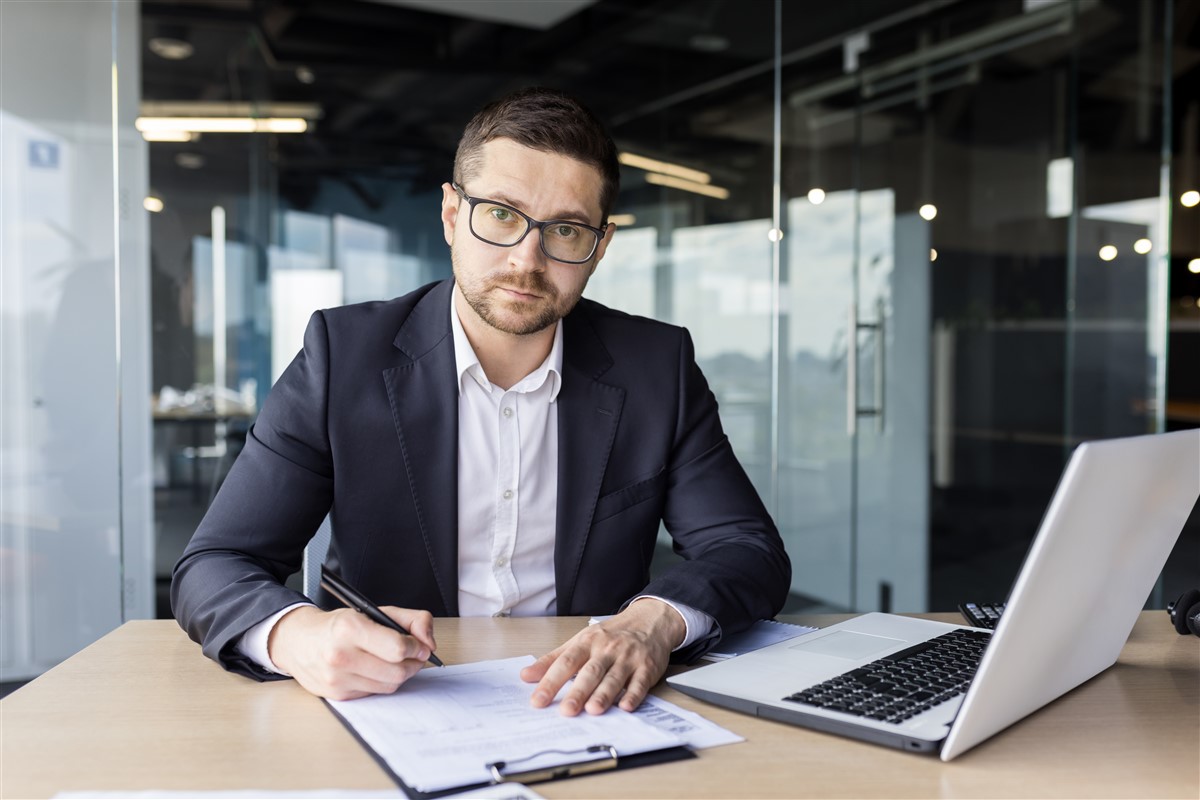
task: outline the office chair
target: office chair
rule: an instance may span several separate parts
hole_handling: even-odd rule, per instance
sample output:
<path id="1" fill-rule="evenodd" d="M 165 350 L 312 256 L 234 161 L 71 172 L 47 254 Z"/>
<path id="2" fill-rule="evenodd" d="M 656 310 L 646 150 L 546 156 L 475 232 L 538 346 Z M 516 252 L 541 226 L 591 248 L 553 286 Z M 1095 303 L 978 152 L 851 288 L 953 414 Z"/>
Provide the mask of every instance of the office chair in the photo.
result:
<path id="1" fill-rule="evenodd" d="M 330 517 L 327 515 L 310 541 L 305 548 L 302 563 L 302 581 L 304 594 L 311 600 L 316 601 L 318 588 L 320 583 L 320 569 L 325 560 L 329 545 L 332 532 Z"/>

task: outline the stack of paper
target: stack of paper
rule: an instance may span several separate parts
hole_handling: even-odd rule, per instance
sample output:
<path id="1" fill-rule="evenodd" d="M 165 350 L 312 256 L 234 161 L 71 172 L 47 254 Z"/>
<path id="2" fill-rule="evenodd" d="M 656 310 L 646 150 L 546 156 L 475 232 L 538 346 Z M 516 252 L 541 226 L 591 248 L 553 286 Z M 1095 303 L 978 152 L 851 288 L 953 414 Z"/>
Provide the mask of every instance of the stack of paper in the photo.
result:
<path id="1" fill-rule="evenodd" d="M 656 698 L 633 714 L 613 708 L 603 715 L 561 716 L 556 704 L 539 710 L 530 706 L 531 685 L 519 679 L 520 669 L 534 662 L 533 656 L 424 669 L 394 693 L 347 701 L 329 701 L 329 705 L 403 785 L 424 794 L 493 782 L 491 764 L 502 761 L 521 771 L 607 757 L 598 747 L 613 747 L 620 757 L 676 748 L 692 742 L 702 747 L 741 739 L 697 716 Z"/>

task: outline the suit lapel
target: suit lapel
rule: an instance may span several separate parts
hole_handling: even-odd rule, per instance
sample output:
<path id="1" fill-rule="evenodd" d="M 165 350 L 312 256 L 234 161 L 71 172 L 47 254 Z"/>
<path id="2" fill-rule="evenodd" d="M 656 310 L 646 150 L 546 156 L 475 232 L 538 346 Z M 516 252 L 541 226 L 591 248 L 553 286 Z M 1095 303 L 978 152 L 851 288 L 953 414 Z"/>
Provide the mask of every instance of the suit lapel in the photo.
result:
<path id="1" fill-rule="evenodd" d="M 564 321 L 564 346 L 562 387 L 558 396 L 558 490 L 556 520 L 555 572 L 558 614 L 570 614 L 574 591 L 596 504 L 619 422 L 625 394 L 625 389 L 600 382 L 597 378 L 611 367 L 613 361 L 579 306 Z"/>
<path id="2" fill-rule="evenodd" d="M 457 500 L 458 406 L 454 349 L 449 317 L 452 281 L 444 281 L 419 301 L 398 332 L 393 344 L 411 359 L 410 363 L 382 371 L 407 473 L 406 485 L 401 489 L 411 492 L 420 529 L 447 615 L 457 616 L 457 547 L 458 539 Z"/>

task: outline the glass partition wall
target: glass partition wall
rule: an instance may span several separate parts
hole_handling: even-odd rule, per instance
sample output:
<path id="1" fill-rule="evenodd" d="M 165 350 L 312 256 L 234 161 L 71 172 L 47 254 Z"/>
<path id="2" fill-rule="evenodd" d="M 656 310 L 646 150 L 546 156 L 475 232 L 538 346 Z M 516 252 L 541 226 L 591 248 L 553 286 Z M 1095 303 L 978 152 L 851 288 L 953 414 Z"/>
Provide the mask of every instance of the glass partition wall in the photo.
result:
<path id="1" fill-rule="evenodd" d="M 271 257 L 281 249 L 270 244 L 298 238 L 286 225 L 276 232 L 277 170 L 270 164 L 274 142 L 269 135 L 147 129 L 151 205 L 147 206 L 151 236 L 152 362 L 149 391 L 153 425 L 156 602 L 158 617 L 169 617 L 169 583 L 172 568 L 244 442 L 246 431 L 271 383 L 272 326 L 289 311 L 285 298 L 276 310 L 272 293 L 287 288 L 287 280 L 270 281 Z M 141 120 L 194 116 L 268 118 L 273 107 L 263 79 L 265 68 L 251 25 L 211 20 L 190 22 L 185 40 L 177 27 L 162 29 L 153 22 L 154 7 L 143 8 L 143 72 Z M 212 74 L 228 88 L 219 101 L 192 100 L 177 90 L 177 70 L 198 68 L 179 58 L 182 46 L 202 50 L 220 47 L 224 56 Z M 286 261 L 299 270 L 300 257 Z"/>
<path id="2" fill-rule="evenodd" d="M 693 196 L 665 188 L 648 209 L 639 172 L 627 180 L 620 207 L 635 217 L 635 230 L 623 229 L 588 294 L 621 307 L 626 297 L 654 315 L 690 327 L 735 449 L 773 510 L 794 561 L 793 606 L 895 610 L 950 608 L 967 598 L 1004 598 L 1073 446 L 1083 440 L 1162 430 L 1154 411 L 1163 400 L 1166 228 L 1162 176 L 1163 118 L 1169 111 L 1161 58 L 1167 6 L 1156 3 L 1018 3 L 917 5 L 857 20 L 854 31 L 817 41 L 799 9 L 782 4 L 777 29 L 762 6 L 756 52 L 779 51 L 736 81 L 718 79 L 619 115 L 615 131 L 624 144 L 710 174 L 707 185 L 728 191 L 728 197 Z M 625 245 L 641 271 L 634 281 L 624 271 Z"/>
<path id="3" fill-rule="evenodd" d="M 208 502 L 266 390 L 297 348 L 307 313 L 321 306 L 392 297 L 450 273 L 436 210 L 461 126 L 480 103 L 519 86 L 539 83 L 573 91 L 609 122 L 624 162 L 614 241 L 585 294 L 617 308 L 688 326 L 735 450 L 775 516 L 796 570 L 788 609 L 923 610 L 1005 597 L 1072 446 L 1083 440 L 1161 430 L 1165 393 L 1167 189 L 1162 180 L 1169 98 L 1163 44 L 1171 0 L 959 1 L 852 3 L 816 14 L 804 3 L 681 0 L 643 5 L 601 0 L 561 6 L 562 19 L 470 19 L 380 6 L 373 28 L 425 39 L 423 62 L 371 61 L 371 37 L 357 37 L 363 51 L 330 53 L 324 66 L 300 60 L 303 37 L 285 47 L 287 25 L 221 20 L 224 34 L 241 24 L 218 78 L 191 92 L 246 103 L 257 118 L 323 84 L 355 99 L 350 108 L 310 108 L 309 134 L 205 135 L 191 142 L 150 144 L 151 182 L 164 204 L 153 220 L 155 465 L 161 583 Z M 146 70 L 146 101 L 179 99 L 168 62 Z M 307 14 L 322 14 L 330 37 L 367 10 L 337 17 L 337 3 L 289 10 L 298 31 Z M 148 3 L 146 36 L 181 19 L 168 3 Z M 375 133 L 355 150 L 345 143 L 356 127 Z M 191 32 L 203 42 L 205 18 L 201 13 Z M 665 535 L 659 559 L 673 558 Z"/>
<path id="4" fill-rule="evenodd" d="M 147 234 L 142 202 L 146 194 L 145 144 L 134 128 L 139 93 L 136 4 L 117 2 L 0 2 L 0 537 L 0 689 L 36 676 L 131 618 L 153 615 L 149 418 L 146 386 L 149 369 Z"/>
<path id="5" fill-rule="evenodd" d="M 837 606 L 887 610 L 946 609 L 971 598 L 1004 598 L 1073 447 L 1082 440 L 1161 431 L 1154 409 L 1164 400 L 1167 223 L 1161 173 L 1166 106 L 1161 43 L 1168 9 L 1163 3 L 1078 3 L 944 4 L 875 21 L 828 52 L 790 63 L 784 69 L 782 189 L 786 207 L 781 349 L 780 519 L 797 567 L 795 591 Z"/>

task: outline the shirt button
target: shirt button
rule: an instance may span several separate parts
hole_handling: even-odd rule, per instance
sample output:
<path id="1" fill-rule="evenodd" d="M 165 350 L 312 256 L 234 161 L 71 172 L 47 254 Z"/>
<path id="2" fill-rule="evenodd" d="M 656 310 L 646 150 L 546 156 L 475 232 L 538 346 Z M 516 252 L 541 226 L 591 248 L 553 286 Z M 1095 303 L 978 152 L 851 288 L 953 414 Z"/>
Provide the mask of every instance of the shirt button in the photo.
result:
<path id="1" fill-rule="evenodd" d="M 513 411 L 511 407 L 505 407 L 502 412 L 505 417 L 510 417 L 513 415 Z"/>
<path id="2" fill-rule="evenodd" d="M 512 490 L 505 490 L 503 493 L 503 498 L 507 500 L 512 498 L 513 494 Z"/>
<path id="3" fill-rule="evenodd" d="M 508 563 L 506 557 L 502 556 L 496 559 L 495 564 L 498 567 L 503 568 Z"/>

